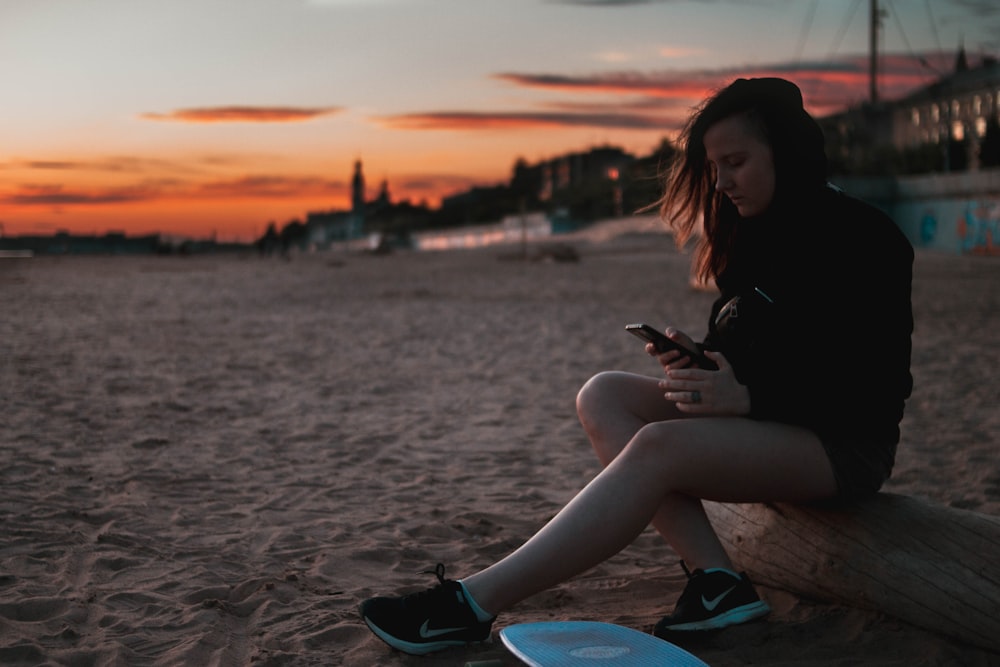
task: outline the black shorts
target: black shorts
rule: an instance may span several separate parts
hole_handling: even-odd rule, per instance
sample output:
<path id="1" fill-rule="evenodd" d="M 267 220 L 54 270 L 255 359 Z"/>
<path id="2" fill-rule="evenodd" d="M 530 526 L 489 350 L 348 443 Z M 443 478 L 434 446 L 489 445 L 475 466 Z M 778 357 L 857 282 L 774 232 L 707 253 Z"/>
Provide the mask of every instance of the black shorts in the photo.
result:
<path id="1" fill-rule="evenodd" d="M 840 432 L 825 431 L 816 431 L 831 462 L 838 487 L 838 495 L 843 499 L 854 499 L 875 494 L 890 477 L 894 463 L 899 436 L 898 426 L 866 429 L 864 433 L 845 434 Z"/>

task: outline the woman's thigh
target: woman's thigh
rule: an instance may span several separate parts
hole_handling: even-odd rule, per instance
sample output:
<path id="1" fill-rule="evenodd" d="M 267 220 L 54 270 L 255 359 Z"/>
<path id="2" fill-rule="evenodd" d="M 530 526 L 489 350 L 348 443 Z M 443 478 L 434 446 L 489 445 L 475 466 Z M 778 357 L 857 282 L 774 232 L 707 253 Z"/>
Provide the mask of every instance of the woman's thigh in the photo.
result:
<path id="1" fill-rule="evenodd" d="M 708 417 L 647 424 L 639 431 L 619 458 L 623 465 L 629 465 L 649 483 L 663 485 L 664 490 L 722 502 L 759 502 L 778 501 L 801 502 L 831 498 L 838 492 L 831 462 L 817 435 L 804 428 L 776 422 L 767 422 L 735 417 Z"/>

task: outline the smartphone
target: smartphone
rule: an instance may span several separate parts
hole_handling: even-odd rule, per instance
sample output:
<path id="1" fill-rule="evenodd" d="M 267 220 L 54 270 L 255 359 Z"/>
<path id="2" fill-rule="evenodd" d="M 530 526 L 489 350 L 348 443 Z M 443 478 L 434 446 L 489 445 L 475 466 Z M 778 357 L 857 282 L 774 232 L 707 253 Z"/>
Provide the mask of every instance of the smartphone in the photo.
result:
<path id="1" fill-rule="evenodd" d="M 700 368 L 708 370 L 718 370 L 717 364 L 701 353 L 690 350 L 682 345 L 669 338 L 664 334 L 648 324 L 640 323 L 626 324 L 625 330 L 646 341 L 654 344 L 657 350 L 661 353 L 671 350 L 676 350 L 687 356 Z"/>

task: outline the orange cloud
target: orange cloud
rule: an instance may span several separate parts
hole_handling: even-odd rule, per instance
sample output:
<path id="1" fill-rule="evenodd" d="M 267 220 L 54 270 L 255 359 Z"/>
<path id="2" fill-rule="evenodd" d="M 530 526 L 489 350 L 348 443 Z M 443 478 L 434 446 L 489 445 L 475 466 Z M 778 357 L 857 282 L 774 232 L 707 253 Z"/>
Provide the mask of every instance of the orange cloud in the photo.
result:
<path id="1" fill-rule="evenodd" d="M 606 114 L 621 115 L 630 114 L 648 118 L 655 117 L 656 129 L 680 127 L 688 116 L 692 105 L 689 101 L 672 100 L 660 97 L 631 97 L 626 99 L 617 99 L 605 102 L 580 102 L 563 100 L 545 103 L 544 107 L 583 116 L 590 115 L 602 116 Z"/>
<path id="2" fill-rule="evenodd" d="M 44 170 L 74 170 L 81 168 L 81 163 L 73 161 L 49 160 L 36 160 L 27 162 L 22 165 L 29 169 Z"/>
<path id="3" fill-rule="evenodd" d="M 25 160 L 15 159 L 5 163 L 0 163 L 0 169 L 38 171 L 44 172 L 53 171 L 109 174 L 171 174 L 186 175 L 202 173 L 208 168 L 222 167 L 237 168 L 247 159 L 236 156 L 229 157 L 211 155 L 186 159 L 171 159 L 121 155 L 86 159 L 68 158 L 56 158 Z"/>
<path id="4" fill-rule="evenodd" d="M 322 116 L 335 114 L 344 110 L 339 107 L 313 108 L 232 106 L 180 109 L 165 113 L 148 112 L 140 114 L 141 118 L 148 120 L 194 123 L 276 123 L 309 121 Z"/>
<path id="5" fill-rule="evenodd" d="M 867 56 L 856 56 L 833 63 L 811 62 L 764 68 L 750 72 L 742 72 L 739 76 L 781 76 L 795 81 L 801 87 L 806 105 L 814 114 L 821 115 L 839 112 L 868 99 L 870 83 L 869 62 Z M 952 70 L 953 63 L 945 64 L 941 55 L 916 58 L 912 55 L 888 54 L 879 57 L 877 77 L 879 99 L 885 100 L 899 99 L 916 90 L 933 82 Z M 938 65 L 929 65 L 932 57 Z"/>
<path id="6" fill-rule="evenodd" d="M 82 189 L 68 189 L 60 185 L 22 185 L 12 193 L 0 196 L 0 202 L 17 206 L 40 206 L 93 205 L 116 204 L 150 200 L 156 197 L 156 193 L 138 187 Z"/>
<path id="7" fill-rule="evenodd" d="M 442 111 L 436 112 L 402 114 L 375 118 L 376 122 L 393 129 L 416 130 L 464 130 L 509 129 L 518 130 L 558 126 L 563 127 L 593 127 L 646 130 L 662 128 L 662 120 L 645 115 L 622 113 L 512 112 L 478 112 Z"/>
<path id="8" fill-rule="evenodd" d="M 378 117 L 375 121 L 390 128 L 408 130 L 514 130 L 557 127 L 585 127 L 645 130 L 674 130 L 681 127 L 695 104 L 738 77 L 779 76 L 795 81 L 802 89 L 807 108 L 816 115 L 835 113 L 867 99 L 869 92 L 868 57 L 860 55 L 827 62 L 778 63 L 764 66 L 707 71 L 633 72 L 617 72 L 578 76 L 550 74 L 500 73 L 493 77 L 519 86 L 585 94 L 603 93 L 618 96 L 619 100 L 598 104 L 584 104 L 566 101 L 547 104 L 549 111 L 491 112 L 437 111 Z M 882 99 L 895 99 L 932 82 L 949 69 L 939 54 L 924 56 L 885 54 L 880 57 L 878 74 L 879 94 Z M 936 58 L 937 67 L 931 67 L 927 60 Z"/>
<path id="9" fill-rule="evenodd" d="M 345 193 L 350 186 L 344 181 L 329 180 L 313 177 L 295 177 L 268 175 L 254 175 L 231 180 L 211 182 L 199 185 L 188 193 L 191 198 L 230 199 L 271 199 L 298 198 L 308 196 L 337 196 Z"/>
<path id="10" fill-rule="evenodd" d="M 566 91 L 585 92 L 608 92 L 622 94 L 640 94 L 649 96 L 688 99 L 701 99 L 718 85 L 719 75 L 702 76 L 696 73 L 684 74 L 649 74 L 634 72 L 613 73 L 576 77 L 564 75 L 501 73 L 493 77 L 520 86 Z"/>
<path id="11" fill-rule="evenodd" d="M 854 56 L 828 62 L 780 63 L 756 67 L 684 72 L 675 70 L 667 72 L 617 72 L 578 76 L 547 74 L 502 73 L 494 77 L 519 86 L 565 92 L 590 93 L 607 93 L 698 102 L 737 77 L 780 76 L 795 81 L 803 88 L 804 97 L 812 107 L 838 111 L 863 99 L 867 95 L 869 82 L 868 56 Z M 883 99 L 897 98 L 914 89 L 930 83 L 952 69 L 954 56 L 935 53 L 922 55 L 902 54 L 884 54 L 880 56 L 878 78 L 880 94 Z"/>
<path id="12" fill-rule="evenodd" d="M 349 185 L 344 181 L 329 180 L 313 177 L 296 177 L 265 175 L 251 175 L 235 179 L 200 183 L 187 183 L 175 180 L 163 180 L 119 187 L 83 186 L 68 188 L 62 185 L 43 185 L 25 184 L 6 194 L 0 195 L 0 203 L 26 207 L 81 206 L 160 201 L 166 199 L 181 200 L 283 199 L 309 197 L 336 197 L 347 191 Z"/>

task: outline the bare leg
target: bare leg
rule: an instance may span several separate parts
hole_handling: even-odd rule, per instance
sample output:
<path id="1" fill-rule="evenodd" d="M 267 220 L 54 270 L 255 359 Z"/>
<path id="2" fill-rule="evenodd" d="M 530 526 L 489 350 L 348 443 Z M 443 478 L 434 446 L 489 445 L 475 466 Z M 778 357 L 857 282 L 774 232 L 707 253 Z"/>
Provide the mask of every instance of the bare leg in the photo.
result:
<path id="1" fill-rule="evenodd" d="M 642 425 L 617 457 L 547 525 L 515 552 L 490 567 L 463 580 L 481 607 L 496 614 L 521 600 L 595 566 L 631 543 L 654 517 L 683 558 L 689 555 L 701 566 L 725 566 L 728 560 L 700 505 L 700 498 L 734 502 L 762 500 L 803 500 L 831 496 L 836 488 L 830 464 L 817 438 L 809 431 L 786 425 L 733 418 L 706 418 L 663 421 Z"/>
<path id="2" fill-rule="evenodd" d="M 576 398 L 579 417 L 601 463 L 606 467 L 619 454 L 641 428 L 653 422 L 691 418 L 665 399 L 656 378 L 617 371 L 599 373 L 584 385 Z M 692 568 L 723 567 L 732 569 L 732 563 L 711 527 L 699 498 L 677 494 L 666 496 L 650 523 Z M 675 530 L 677 526 L 684 526 L 684 531 Z"/>

